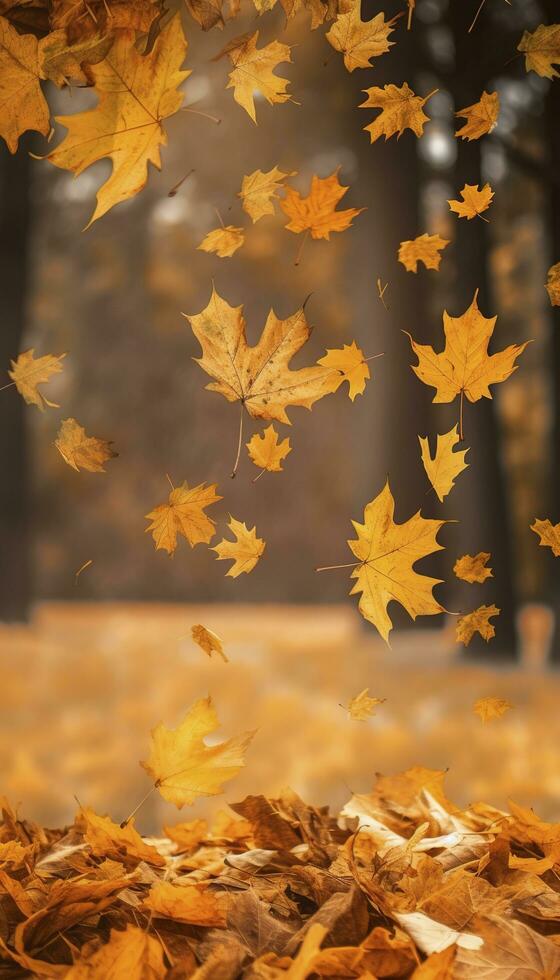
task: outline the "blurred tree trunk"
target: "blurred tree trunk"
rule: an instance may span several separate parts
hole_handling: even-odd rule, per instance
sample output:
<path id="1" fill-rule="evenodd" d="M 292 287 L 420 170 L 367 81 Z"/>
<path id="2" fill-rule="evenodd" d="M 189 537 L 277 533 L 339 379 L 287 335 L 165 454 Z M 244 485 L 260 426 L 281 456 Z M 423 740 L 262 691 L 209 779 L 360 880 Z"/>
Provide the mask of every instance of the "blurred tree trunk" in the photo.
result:
<path id="1" fill-rule="evenodd" d="M 3 586 L 0 592 L 0 620 L 23 621 L 27 616 L 30 598 L 29 523 L 26 438 L 24 418 L 25 404 L 16 391 L 10 389 L 1 393 L 0 458 L 2 462 L 2 478 L 0 482 L 0 580 Z M 6 384 L 8 379 L 5 373 L 10 361 L 21 351 L 25 320 L 30 209 L 29 191 L 30 159 L 27 150 L 22 147 L 13 157 L 0 140 L 0 281 L 0 294 L 2 298 L 2 328 L 0 332 L 0 371 Z"/>

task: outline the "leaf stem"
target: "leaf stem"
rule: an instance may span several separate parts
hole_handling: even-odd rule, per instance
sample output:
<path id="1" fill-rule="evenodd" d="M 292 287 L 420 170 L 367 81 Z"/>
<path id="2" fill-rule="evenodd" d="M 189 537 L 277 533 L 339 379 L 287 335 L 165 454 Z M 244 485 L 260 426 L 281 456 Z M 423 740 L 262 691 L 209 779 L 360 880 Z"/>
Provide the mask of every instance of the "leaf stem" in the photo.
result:
<path id="1" fill-rule="evenodd" d="M 195 109 L 191 107 L 183 107 L 180 111 L 196 114 L 208 119 L 213 122 L 217 125 L 221 123 L 221 118 L 217 117 L 205 112 Z"/>
<path id="2" fill-rule="evenodd" d="M 264 473 L 267 470 L 264 468 L 262 469 L 261 469 L 259 473 L 253 478 L 252 483 L 253 483 L 257 482 Z"/>
<path id="3" fill-rule="evenodd" d="M 150 789 L 131 812 L 127 817 L 127 818 L 120 823 L 120 828 L 124 829 L 156 789 L 154 784 Z"/>
<path id="4" fill-rule="evenodd" d="M 1 387 L 0 386 L 0 391 L 6 390 L 7 389 L 15 385 L 15 381 L 13 381 L 11 382 Z"/>
<path id="5" fill-rule="evenodd" d="M 235 478 L 240 459 L 241 449 L 242 445 L 243 431 L 243 424 L 244 404 L 245 403 L 241 402 L 241 408 L 239 424 L 239 435 L 238 439 L 237 452 L 233 468 L 230 476 L 231 480 Z"/>
<path id="6" fill-rule="evenodd" d="M 192 168 L 172 187 L 168 193 L 167 197 L 174 197 L 182 185 L 188 178 L 191 175 L 196 171 Z"/>
<path id="7" fill-rule="evenodd" d="M 477 10 L 474 18 L 468 30 L 468 33 L 471 33 L 475 26 L 481 12 L 485 4 L 486 0 L 481 0 L 480 4 Z"/>
<path id="8" fill-rule="evenodd" d="M 461 389 L 460 398 L 460 408 L 459 427 L 459 431 L 460 439 L 462 442 L 464 438 L 463 431 L 463 420 L 464 398 L 464 389 Z"/>
<path id="9" fill-rule="evenodd" d="M 316 567 L 315 570 L 317 572 L 328 570 L 332 570 L 353 567 L 363 564 L 362 562 L 358 561 L 357 562 L 341 564 L 334 565 L 328 566 Z"/>
<path id="10" fill-rule="evenodd" d="M 299 246 L 294 262 L 294 266 L 299 266 L 301 259 L 302 253 L 309 234 L 309 229 L 306 229 Z"/>

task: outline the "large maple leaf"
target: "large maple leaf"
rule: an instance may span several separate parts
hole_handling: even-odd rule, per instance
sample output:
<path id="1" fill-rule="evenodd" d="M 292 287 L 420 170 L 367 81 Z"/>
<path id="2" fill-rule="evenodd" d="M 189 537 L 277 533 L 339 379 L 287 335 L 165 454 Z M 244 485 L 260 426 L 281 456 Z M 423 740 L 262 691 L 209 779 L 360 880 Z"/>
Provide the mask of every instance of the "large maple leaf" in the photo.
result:
<path id="1" fill-rule="evenodd" d="M 360 108 L 374 108 L 382 110 L 375 120 L 364 128 L 370 135 L 370 139 L 372 143 L 383 135 L 386 140 L 396 134 L 398 139 L 406 129 L 411 129 L 417 137 L 422 137 L 424 126 L 430 119 L 423 110 L 425 104 L 434 92 L 423 98 L 416 95 L 405 81 L 401 87 L 389 83 L 383 87 L 373 87 L 363 91 L 368 97 L 365 102 L 360 104 Z"/>
<path id="2" fill-rule="evenodd" d="M 180 70 L 186 53 L 187 43 L 182 30 L 180 19 L 176 15 L 158 37 L 151 52 L 143 57 L 134 47 L 135 33 L 126 31 L 119 35 L 106 58 L 89 69 L 100 101 L 96 108 L 73 115 L 57 117 L 56 121 L 68 129 L 67 137 L 46 157 L 55 165 L 78 174 L 102 158 L 109 157 L 113 164 L 112 174 L 97 192 L 97 204 L 89 224 L 99 218 L 115 205 L 134 196 L 146 185 L 150 161 L 159 169 L 161 165 L 160 148 L 168 143 L 162 121 L 180 109 L 183 97 L 178 88 L 191 72 Z"/>
<path id="3" fill-rule="evenodd" d="M 354 218 L 362 212 L 364 208 L 353 208 L 337 211 L 336 206 L 349 190 L 348 186 L 341 185 L 338 178 L 338 169 L 326 178 L 312 177 L 310 194 L 304 198 L 293 188 L 286 186 L 285 197 L 280 203 L 282 209 L 290 220 L 285 227 L 295 233 L 310 232 L 313 239 L 324 239 L 329 240 L 331 232 L 341 232 L 350 227 Z"/>
<path id="4" fill-rule="evenodd" d="M 393 32 L 395 19 L 386 22 L 384 12 L 377 13 L 370 21 L 363 21 L 361 17 L 361 0 L 353 0 L 348 8 L 339 13 L 333 25 L 327 33 L 326 38 L 335 49 L 343 53 L 345 66 L 350 73 L 357 68 L 370 68 L 371 59 L 380 56 L 388 51 L 394 42 L 388 40 L 389 34 Z"/>

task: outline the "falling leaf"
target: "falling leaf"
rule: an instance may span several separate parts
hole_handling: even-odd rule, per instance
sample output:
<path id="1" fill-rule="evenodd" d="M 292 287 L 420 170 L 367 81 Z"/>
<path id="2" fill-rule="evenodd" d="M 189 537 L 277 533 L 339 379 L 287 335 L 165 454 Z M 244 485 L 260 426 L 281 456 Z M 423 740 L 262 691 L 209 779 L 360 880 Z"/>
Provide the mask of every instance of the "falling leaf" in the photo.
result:
<path id="1" fill-rule="evenodd" d="M 357 580 L 350 594 L 362 593 L 358 606 L 364 618 L 374 624 L 386 642 L 393 625 L 386 609 L 391 601 L 399 602 L 414 620 L 420 615 L 436 615 L 444 609 L 434 598 L 431 589 L 441 581 L 418 573 L 413 568 L 416 561 L 443 548 L 437 541 L 437 534 L 445 521 L 423 519 L 419 511 L 402 525 L 394 522 L 394 501 L 388 482 L 380 494 L 365 507 L 363 525 L 352 521 L 359 538 L 347 542 L 358 561 L 358 566 L 351 574 Z"/>
<path id="2" fill-rule="evenodd" d="M 0 116 L 0 134 L 6 142 L 11 153 L 16 153 L 20 136 L 28 130 L 36 131 L 47 137 L 50 129 L 50 116 L 49 109 L 41 88 L 40 80 L 45 77 L 42 66 L 42 57 L 41 52 L 44 42 L 39 40 L 32 34 L 20 34 L 4 17 L 0 17 L 0 104 L 3 110 Z"/>
<path id="3" fill-rule="evenodd" d="M 357 721 L 365 721 L 374 714 L 375 707 L 380 704 L 384 703 L 385 699 L 381 699 L 368 696 L 369 688 L 366 688 L 349 701 L 347 708 L 351 719 Z"/>
<path id="4" fill-rule="evenodd" d="M 154 847 L 146 843 L 135 828 L 131 819 L 123 828 L 113 822 L 110 818 L 96 814 L 94 810 L 88 807 L 81 807 L 75 822 L 81 829 L 93 855 L 103 858 L 108 858 L 135 867 L 142 861 L 154 866 L 165 866 L 165 861 Z"/>
<path id="5" fill-rule="evenodd" d="M 210 657 L 214 651 L 221 657 L 223 661 L 227 663 L 228 659 L 224 651 L 221 639 L 212 631 L 202 625 L 192 625 L 191 632 L 192 638 L 197 645 Z"/>
<path id="6" fill-rule="evenodd" d="M 208 233 L 198 247 L 198 249 L 210 253 L 215 253 L 220 257 L 231 257 L 244 243 L 245 237 L 243 228 L 229 225 L 212 230 Z"/>
<path id="7" fill-rule="evenodd" d="M 544 25 L 540 24 L 534 32 L 525 31 L 519 44 L 517 50 L 525 54 L 525 66 L 527 71 L 534 71 L 542 77 L 552 79 L 559 77 L 559 73 L 552 65 L 560 65 L 560 24 Z"/>
<path id="8" fill-rule="evenodd" d="M 278 193 L 284 186 L 287 179 L 295 176 L 297 172 L 284 172 L 275 166 L 268 172 L 257 170 L 243 178 L 241 189 L 238 195 L 242 201 L 242 207 L 255 223 L 261 218 L 266 215 L 275 213 L 274 201 L 278 198 Z"/>
<path id="9" fill-rule="evenodd" d="M 465 555 L 458 559 L 454 566 L 453 571 L 457 578 L 470 583 L 482 583 L 493 576 L 492 569 L 485 566 L 491 557 L 490 553 L 481 552 L 474 556 Z"/>
<path id="10" fill-rule="evenodd" d="M 235 578 L 244 573 L 248 573 L 253 570 L 264 552 L 266 545 L 264 540 L 256 536 L 256 526 L 249 530 L 245 524 L 231 517 L 228 525 L 236 541 L 224 539 L 213 549 L 218 555 L 218 560 L 233 560 L 233 565 L 227 570 L 226 575 Z"/>
<path id="11" fill-rule="evenodd" d="M 384 135 L 386 140 L 396 134 L 400 137 L 406 129 L 411 129 L 418 138 L 422 135 L 425 123 L 430 119 L 422 109 L 433 93 L 423 98 L 417 96 L 405 81 L 401 87 L 391 84 L 382 87 L 374 87 L 364 90 L 368 97 L 365 102 L 361 104 L 359 108 L 377 108 L 381 110 L 380 115 L 370 124 L 363 128 L 370 134 L 370 139 L 372 143 Z"/>
<path id="12" fill-rule="evenodd" d="M 189 12 L 196 22 L 201 26 L 204 31 L 208 31 L 216 26 L 223 27 L 225 23 L 223 13 L 223 0 L 185 0 L 185 4 Z"/>
<path id="13" fill-rule="evenodd" d="M 164 980 L 167 973 L 162 946 L 156 938 L 150 935 L 142 928 L 128 923 L 124 929 L 112 929 L 108 941 L 84 959 L 79 959 L 64 975 L 66 980 L 132 980 Z M 44 975 L 55 976 L 50 973 Z"/>
<path id="14" fill-rule="evenodd" d="M 156 787 L 166 801 L 173 803 L 180 809 L 185 805 L 191 805 L 200 796 L 214 796 L 223 792 L 223 783 L 235 777 L 245 765 L 244 754 L 255 732 L 248 732 L 223 742 L 207 745 L 203 739 L 217 730 L 219 723 L 211 698 L 207 697 L 194 703 L 177 729 L 168 729 L 160 722 L 152 731 L 152 741 L 149 759 L 140 763 L 153 779 Z"/>
<path id="15" fill-rule="evenodd" d="M 487 182 L 480 190 L 477 185 L 466 185 L 460 193 L 463 200 L 449 200 L 448 203 L 451 211 L 455 212 L 460 217 L 466 218 L 470 220 L 478 216 L 489 208 L 495 193 Z"/>
<path id="16" fill-rule="evenodd" d="M 206 887 L 194 884 L 186 885 L 175 884 L 167 881 L 162 881 L 153 885 L 144 903 L 145 907 L 155 916 L 195 926 L 224 928 L 227 924 L 228 894 L 211 891 Z"/>
<path id="17" fill-rule="evenodd" d="M 455 113 L 456 117 L 463 117 L 466 121 L 462 127 L 456 131 L 456 136 L 469 141 L 479 139 L 484 135 L 492 132 L 497 123 L 500 107 L 499 96 L 497 92 L 488 93 L 484 90 L 479 101 Z"/>
<path id="18" fill-rule="evenodd" d="M 166 550 L 171 556 L 177 548 L 177 535 L 182 535 L 192 547 L 199 543 L 209 543 L 214 535 L 215 522 L 205 514 L 206 507 L 224 498 L 216 494 L 217 484 L 207 485 L 203 483 L 191 489 L 185 481 L 180 487 L 172 488 L 167 503 L 159 505 L 145 516 L 152 523 L 146 528 L 146 532 L 152 531 L 156 549 Z"/>
<path id="19" fill-rule="evenodd" d="M 487 606 L 483 605 L 472 612 L 458 618 L 456 628 L 456 641 L 468 646 L 474 634 L 478 632 L 482 638 L 487 642 L 495 636 L 495 627 L 489 622 L 490 618 L 499 615 L 500 611 L 495 605 Z"/>
<path id="20" fill-rule="evenodd" d="M 291 62 L 290 47 L 275 40 L 259 49 L 257 47 L 259 32 L 252 34 L 244 35 L 232 40 L 217 57 L 228 55 L 234 67 L 229 76 L 228 88 L 233 88 L 234 99 L 248 114 L 256 124 L 256 115 L 254 101 L 255 92 L 259 92 L 269 104 L 285 103 L 293 98 L 286 90 L 290 81 L 274 74 L 274 69 L 283 62 Z"/>
<path id="21" fill-rule="evenodd" d="M 549 519 L 541 520 L 536 518 L 530 528 L 541 538 L 539 545 L 550 547 L 553 553 L 556 557 L 560 557 L 560 523 L 553 525 Z"/>
<path id="22" fill-rule="evenodd" d="M 312 177 L 310 194 L 304 198 L 294 188 L 286 187 L 285 198 L 279 202 L 282 209 L 290 220 L 285 226 L 287 230 L 297 233 L 310 231 L 312 239 L 324 239 L 329 240 L 331 232 L 341 232 L 350 227 L 354 218 L 365 210 L 364 208 L 351 208 L 337 212 L 336 207 L 349 188 L 340 184 L 337 170 L 326 178 Z"/>
<path id="23" fill-rule="evenodd" d="M 105 472 L 104 463 L 111 458 L 115 458 L 119 455 L 112 450 L 112 442 L 94 437 L 87 436 L 84 428 L 73 418 L 66 418 L 61 424 L 54 444 L 67 464 L 77 471 L 83 469 L 93 472 Z"/>
<path id="24" fill-rule="evenodd" d="M 48 354 L 37 358 L 34 357 L 34 347 L 18 355 L 15 361 L 11 360 L 11 368 L 8 372 L 18 391 L 22 396 L 27 404 L 35 404 L 42 412 L 46 406 L 56 408 L 60 407 L 55 403 L 50 401 L 38 390 L 38 386 L 48 382 L 53 375 L 62 371 L 62 361 L 66 354 L 52 355 Z"/>
<path id="25" fill-rule="evenodd" d="M 363 353 L 354 340 L 351 345 L 344 345 L 342 349 L 327 349 L 326 353 L 317 363 L 338 373 L 338 378 L 333 379 L 338 388 L 344 381 L 348 382 L 348 394 L 352 403 L 357 395 L 363 394 L 367 381 L 370 377 L 370 370 L 364 358 Z"/>
<path id="26" fill-rule="evenodd" d="M 401 242 L 398 253 L 398 259 L 404 266 L 407 271 L 416 273 L 418 268 L 418 262 L 422 262 L 427 269 L 439 270 L 441 259 L 440 251 L 445 248 L 451 243 L 438 235 L 430 235 L 426 233 L 413 240 Z"/>
<path id="27" fill-rule="evenodd" d="M 484 723 L 495 718 L 500 718 L 505 712 L 514 706 L 508 700 L 492 697 L 477 699 L 473 706 L 473 711 L 478 715 Z"/>
<path id="28" fill-rule="evenodd" d="M 341 9 L 333 25 L 325 35 L 332 47 L 344 54 L 344 65 L 350 73 L 357 68 L 369 68 L 372 64 L 371 58 L 378 57 L 389 51 L 394 42 L 389 41 L 388 36 L 392 33 L 395 19 L 386 22 L 384 12 L 377 13 L 370 21 L 362 21 L 360 0 L 350 0 Z"/>
<path id="29" fill-rule="evenodd" d="M 270 472 L 279 472 L 283 470 L 282 462 L 291 451 L 289 437 L 278 442 L 278 434 L 272 424 L 266 428 L 262 434 L 255 433 L 247 444 L 249 455 L 254 464 L 262 470 L 266 470 Z"/>
<path id="30" fill-rule="evenodd" d="M 186 54 L 187 43 L 184 37 L 179 16 L 175 16 L 158 36 L 151 51 L 142 56 L 134 45 L 134 33 L 125 31 L 118 35 L 107 57 L 98 64 L 88 68 L 100 101 L 95 108 L 72 115 L 57 117 L 56 121 L 68 129 L 67 137 L 47 157 L 55 165 L 78 174 L 101 159 L 109 157 L 113 163 L 112 173 L 97 192 L 97 204 L 89 224 L 98 219 L 115 205 L 136 195 L 147 183 L 149 162 L 161 169 L 160 147 L 168 142 L 162 121 L 176 112 L 181 106 L 183 96 L 179 88 L 190 72 L 180 70 Z"/>
<path id="31" fill-rule="evenodd" d="M 550 302 L 552 306 L 560 306 L 560 263 L 557 263 L 548 270 L 548 275 L 546 287 L 549 296 Z"/>
<path id="32" fill-rule="evenodd" d="M 438 434 L 435 455 L 432 459 L 431 455 L 428 437 L 419 437 L 421 449 L 421 456 L 425 471 L 440 501 L 444 499 L 454 486 L 456 477 L 469 465 L 465 460 L 468 449 L 452 452 L 459 441 L 458 428 L 456 424 L 450 431 L 442 435 Z"/>

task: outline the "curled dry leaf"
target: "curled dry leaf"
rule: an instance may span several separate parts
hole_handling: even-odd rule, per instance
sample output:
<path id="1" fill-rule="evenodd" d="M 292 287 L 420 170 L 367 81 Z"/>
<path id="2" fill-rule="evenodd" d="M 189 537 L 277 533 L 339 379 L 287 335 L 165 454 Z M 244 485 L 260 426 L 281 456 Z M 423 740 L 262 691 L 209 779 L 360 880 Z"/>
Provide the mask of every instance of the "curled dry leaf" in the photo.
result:
<path id="1" fill-rule="evenodd" d="M 527 71 L 534 71 L 542 77 L 553 79 L 559 76 L 559 72 L 552 66 L 560 64 L 560 24 L 544 25 L 540 24 L 533 33 L 525 30 L 517 49 L 525 55 L 525 66 Z"/>
<path id="2" fill-rule="evenodd" d="M 284 186 L 287 179 L 296 176 L 297 171 L 284 172 L 276 166 L 267 172 L 257 170 L 243 178 L 241 189 L 238 195 L 242 201 L 242 207 L 254 223 L 264 216 L 275 213 L 274 201 L 278 199 L 278 193 Z"/>
<path id="3" fill-rule="evenodd" d="M 112 977 L 116 980 L 164 980 L 167 973 L 162 946 L 157 938 L 148 934 L 144 929 L 128 923 L 123 931 L 115 929 L 111 930 L 109 941 L 86 957 L 78 959 L 74 965 L 64 975 L 66 980 L 107 980 Z M 55 976 L 52 972 L 44 976 Z"/>
<path id="4" fill-rule="evenodd" d="M 341 232 L 350 227 L 354 218 L 364 211 L 364 208 L 352 208 L 340 211 L 335 210 L 337 205 L 350 188 L 340 184 L 337 170 L 326 178 L 312 177 L 310 194 L 304 198 L 297 191 L 290 187 L 285 188 L 285 197 L 280 202 L 281 207 L 290 220 L 284 227 L 295 233 L 310 232 L 313 239 L 324 239 L 329 240 L 331 232 Z"/>
<path id="5" fill-rule="evenodd" d="M 243 523 L 231 517 L 228 525 L 235 539 L 234 541 L 224 539 L 212 549 L 217 553 L 217 560 L 233 560 L 233 565 L 227 570 L 226 575 L 235 578 L 242 574 L 252 571 L 260 559 L 266 547 L 265 541 L 256 535 L 256 527 L 250 529 Z"/>
<path id="6" fill-rule="evenodd" d="M 491 557 L 490 553 L 485 553 L 481 552 L 474 556 L 465 555 L 458 559 L 454 566 L 453 571 L 457 578 L 470 583 L 483 583 L 487 579 L 493 576 L 492 569 L 487 567 L 487 563 Z"/>
<path id="7" fill-rule="evenodd" d="M 42 412 L 46 406 L 58 408 L 57 404 L 47 399 L 39 390 L 38 386 L 47 383 L 53 375 L 62 371 L 62 361 L 66 354 L 56 355 L 49 354 L 36 358 L 34 356 L 34 347 L 18 355 L 15 361 L 11 360 L 11 367 L 8 373 L 15 385 L 17 390 L 22 396 L 27 404 L 35 404 Z"/>
<path id="8" fill-rule="evenodd" d="M 441 503 L 454 486 L 456 477 L 470 465 L 464 461 L 468 450 L 452 451 L 459 441 L 458 428 L 456 424 L 449 432 L 442 435 L 438 434 L 435 455 L 433 459 L 430 452 L 429 441 L 427 437 L 418 437 L 421 448 L 421 456 L 425 471 Z"/>
<path id="9" fill-rule="evenodd" d="M 461 192 L 462 201 L 458 200 L 449 200 L 448 203 L 451 211 L 456 213 L 460 217 L 466 218 L 470 220 L 480 215 L 489 208 L 495 193 L 487 182 L 480 190 L 477 185 L 468 185 L 467 183 Z"/>
<path id="10" fill-rule="evenodd" d="M 369 696 L 369 688 L 366 688 L 349 701 L 347 708 L 350 718 L 356 721 L 365 721 L 372 716 L 377 705 L 384 703 L 385 699 L 381 699 Z"/>
<path id="11" fill-rule="evenodd" d="M 200 624 L 192 626 L 191 631 L 192 639 L 210 658 L 215 651 L 225 663 L 229 661 L 224 651 L 221 639 L 212 631 Z"/>
<path id="12" fill-rule="evenodd" d="M 270 472 L 279 472 L 283 470 L 282 462 L 291 451 L 289 437 L 279 441 L 277 433 L 273 425 L 269 425 L 262 433 L 255 433 L 246 445 L 250 457 L 254 464 L 262 470 L 266 470 Z"/>
<path id="13" fill-rule="evenodd" d="M 560 523 L 553 525 L 549 519 L 542 520 L 536 519 L 530 528 L 540 537 L 539 545 L 550 547 L 553 553 L 556 557 L 560 557 Z"/>
<path id="14" fill-rule="evenodd" d="M 398 259 L 407 271 L 416 273 L 418 269 L 418 263 L 422 262 L 427 269 L 439 270 L 442 257 L 440 253 L 450 242 L 437 235 L 430 235 L 426 233 L 413 240 L 401 242 L 398 251 Z"/>
<path id="15" fill-rule="evenodd" d="M 83 469 L 93 472 L 105 472 L 104 463 L 111 458 L 115 458 L 119 455 L 111 449 L 112 442 L 94 437 L 87 436 L 83 427 L 74 418 L 67 418 L 61 424 L 54 444 L 67 464 L 77 471 Z"/>
<path id="16" fill-rule="evenodd" d="M 244 244 L 245 238 L 245 234 L 243 228 L 229 225 L 223 227 L 217 228 L 207 233 L 202 242 L 197 246 L 198 250 L 216 254 L 220 257 L 230 257 Z"/>
<path id="17" fill-rule="evenodd" d="M 167 503 L 159 505 L 146 515 L 146 519 L 151 521 L 145 532 L 151 532 L 157 549 L 164 549 L 171 555 L 176 551 L 178 534 L 183 536 L 193 548 L 198 543 L 209 543 L 214 535 L 215 522 L 205 514 L 206 507 L 224 498 L 216 494 L 217 484 L 207 486 L 203 483 L 190 489 L 186 481 L 180 486 L 171 490 Z"/>
<path id="18" fill-rule="evenodd" d="M 510 702 L 504 699 L 492 697 L 477 699 L 473 706 L 473 710 L 481 719 L 484 722 L 501 717 L 506 711 L 510 710 L 513 706 Z"/>
<path id="19" fill-rule="evenodd" d="M 552 306 L 560 306 L 560 263 L 555 263 L 548 271 L 546 287 L 549 296 L 550 302 Z"/>
<path id="20" fill-rule="evenodd" d="M 456 132 L 455 136 L 469 141 L 479 139 L 484 135 L 492 132 L 497 123 L 500 107 L 499 96 L 497 92 L 488 93 L 484 91 L 481 96 L 480 100 L 472 105 L 458 111 L 455 115 L 463 118 L 467 121 Z"/>
<path id="21" fill-rule="evenodd" d="M 459 617 L 456 627 L 456 641 L 468 646 L 474 634 L 479 633 L 482 638 L 487 642 L 495 636 L 495 627 L 488 620 L 499 615 L 500 611 L 494 604 L 487 606 L 481 606 L 472 612 Z"/>
<path id="22" fill-rule="evenodd" d="M 11 153 L 16 153 L 20 136 L 28 130 L 36 131 L 47 137 L 50 127 L 50 116 L 49 109 L 41 88 L 41 79 L 45 78 L 42 62 L 42 49 L 45 41 L 39 41 L 32 33 L 20 34 L 4 17 L 0 17 L 0 103 L 2 107 L 9 106 L 9 110 L 0 113 L 0 134 L 6 142 Z"/>
<path id="23" fill-rule="evenodd" d="M 94 856 L 120 862 L 128 867 L 134 867 L 144 860 L 149 865 L 163 866 L 165 861 L 154 847 L 146 843 L 135 828 L 132 818 L 124 827 L 114 823 L 109 817 L 97 815 L 90 807 L 82 807 L 79 811 L 75 821 L 76 825 L 80 828 Z"/>
<path id="24" fill-rule="evenodd" d="M 240 36 L 232 40 L 219 54 L 217 58 L 228 55 L 234 67 L 229 75 L 228 88 L 233 88 L 234 99 L 248 114 L 256 124 L 256 114 L 254 100 L 254 93 L 258 91 L 269 104 L 285 103 L 293 98 L 286 90 L 290 81 L 275 74 L 274 69 L 281 63 L 291 61 L 290 47 L 275 40 L 261 48 L 257 48 L 259 32 Z"/>
<path id="25" fill-rule="evenodd" d="M 373 87 L 365 90 L 368 99 L 359 106 L 363 108 L 376 108 L 382 110 L 374 122 L 363 128 L 368 132 L 372 143 L 384 135 L 386 140 L 396 134 L 399 138 L 406 129 L 412 130 L 417 137 L 421 137 L 425 125 L 429 118 L 422 109 L 431 95 L 424 98 L 418 97 L 405 81 L 401 87 L 391 84 L 380 87 Z"/>
<path id="26" fill-rule="evenodd" d="M 348 385 L 348 392 L 349 398 L 353 402 L 357 395 L 363 394 L 366 384 L 370 377 L 370 370 L 361 350 L 353 340 L 351 345 L 344 345 L 342 349 L 328 349 L 325 355 L 318 360 L 318 364 L 333 371 L 333 383 L 337 388 L 346 381 Z"/>
<path id="27" fill-rule="evenodd" d="M 326 38 L 334 49 L 343 53 L 345 66 L 350 73 L 357 68 L 369 68 L 372 64 L 372 59 L 380 56 L 387 52 L 394 43 L 387 39 L 392 32 L 395 19 L 386 22 L 384 12 L 377 13 L 371 20 L 362 21 L 360 0 L 351 0 L 342 7 L 330 29 L 326 34 Z"/>

